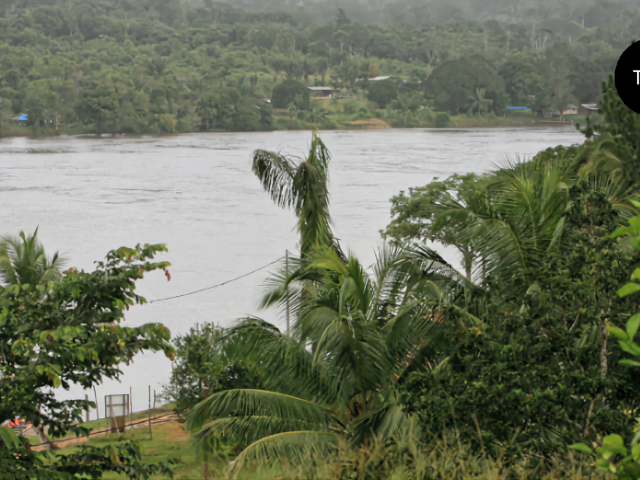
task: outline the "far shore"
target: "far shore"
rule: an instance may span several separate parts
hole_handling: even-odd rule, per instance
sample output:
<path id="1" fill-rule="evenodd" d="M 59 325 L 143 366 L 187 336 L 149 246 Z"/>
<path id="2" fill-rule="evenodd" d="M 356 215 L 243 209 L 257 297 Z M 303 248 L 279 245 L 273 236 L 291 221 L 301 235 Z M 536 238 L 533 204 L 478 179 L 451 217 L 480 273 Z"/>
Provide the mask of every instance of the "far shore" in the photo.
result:
<path id="1" fill-rule="evenodd" d="M 94 126 L 88 126 L 53 129 L 41 129 L 34 131 L 33 127 L 17 125 L 11 125 L 0 132 L 0 139 L 25 137 L 30 138 L 42 138 L 62 136 L 76 136 L 99 137 L 124 136 L 136 137 L 145 135 L 164 136 L 199 133 L 257 133 L 298 130 L 303 131 L 310 131 L 316 129 L 323 131 L 353 130 L 406 129 L 432 129 L 445 130 L 454 128 L 485 129 L 512 127 L 534 128 L 539 127 L 567 127 L 586 124 L 585 118 L 574 118 L 564 121 L 536 119 L 517 117 L 495 117 L 491 118 L 461 115 L 450 117 L 450 122 L 444 126 L 426 125 L 411 126 L 406 127 L 390 124 L 379 118 L 362 119 L 343 123 L 333 128 L 321 125 L 307 125 L 305 121 L 285 124 L 276 121 L 274 126 L 281 127 L 258 132 L 254 131 L 244 131 L 212 130 L 208 132 L 193 131 L 189 132 L 108 132 L 96 133 Z"/>

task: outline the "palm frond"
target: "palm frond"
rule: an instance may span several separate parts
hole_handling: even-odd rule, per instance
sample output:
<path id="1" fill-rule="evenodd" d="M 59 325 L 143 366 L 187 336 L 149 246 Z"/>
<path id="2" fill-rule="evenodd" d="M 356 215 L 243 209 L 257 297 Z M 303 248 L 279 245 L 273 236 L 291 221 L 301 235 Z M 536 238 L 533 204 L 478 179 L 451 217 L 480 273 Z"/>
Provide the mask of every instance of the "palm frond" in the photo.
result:
<path id="1" fill-rule="evenodd" d="M 197 432 L 206 424 L 214 420 L 231 416 L 243 418 L 254 417 L 272 417 L 292 422 L 299 421 L 322 428 L 327 428 L 335 422 L 335 418 L 331 412 L 320 405 L 298 398 L 280 393 L 267 391 L 246 389 L 236 389 L 218 392 L 196 405 L 187 417 L 187 429 L 192 432 Z"/>
<path id="2" fill-rule="evenodd" d="M 253 172 L 260 180 L 264 189 L 268 192 L 275 203 L 280 207 L 290 207 L 295 205 L 299 197 L 299 193 L 294 186 L 294 178 L 296 170 L 296 166 L 291 159 L 273 152 L 262 150 L 258 150 L 254 152 L 253 161 Z"/>
<path id="3" fill-rule="evenodd" d="M 248 445 L 261 439 L 278 433 L 303 430 L 308 431 L 313 431 L 317 429 L 318 425 L 305 419 L 293 418 L 283 418 L 271 416 L 263 416 L 253 415 L 242 417 L 231 417 L 219 418 L 203 425 L 201 429 L 194 436 L 197 444 L 210 436 L 222 440 L 230 440 L 234 442 L 238 442 L 244 445 Z M 325 429 L 327 426 L 320 426 Z"/>
<path id="4" fill-rule="evenodd" d="M 342 436 L 338 434 L 331 432 L 305 431 L 296 431 L 276 434 L 259 440 L 250 445 L 240 453 L 234 462 L 233 471 L 237 472 L 248 465 L 259 463 L 270 465 L 290 462 L 298 465 L 308 461 L 321 462 L 327 456 L 336 451 Z"/>

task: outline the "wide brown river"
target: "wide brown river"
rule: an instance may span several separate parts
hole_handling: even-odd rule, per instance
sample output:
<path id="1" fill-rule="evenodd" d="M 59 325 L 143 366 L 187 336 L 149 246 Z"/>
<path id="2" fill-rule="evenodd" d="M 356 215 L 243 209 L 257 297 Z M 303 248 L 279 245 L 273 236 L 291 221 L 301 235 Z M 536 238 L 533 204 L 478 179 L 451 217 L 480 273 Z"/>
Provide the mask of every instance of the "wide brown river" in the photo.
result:
<path id="1" fill-rule="evenodd" d="M 36 227 L 49 254 L 59 250 L 68 260 L 67 265 L 88 270 L 111 249 L 141 243 L 166 243 L 170 251 L 159 258 L 172 262 L 170 283 L 161 272 L 150 275 L 139 284 L 139 292 L 149 300 L 160 299 L 212 286 L 252 271 L 285 255 L 285 250 L 296 251 L 295 217 L 292 212 L 276 208 L 251 171 L 251 153 L 257 149 L 270 149 L 301 156 L 308 150 L 310 132 L 274 132 L 270 133 L 226 133 L 132 138 L 61 137 L 36 140 L 20 138 L 0 140 L 0 235 L 16 235 L 21 229 L 32 233 Z M 320 134 L 333 155 L 330 171 L 331 207 L 336 236 L 367 265 L 373 264 L 375 247 L 382 241 L 379 232 L 390 222 L 389 199 L 403 189 L 427 184 L 435 177 L 443 179 L 454 173 L 484 172 L 513 158 L 526 159 L 545 148 L 582 142 L 582 135 L 571 128 L 429 130 L 421 129 L 362 131 L 333 131 Z M 213 322 L 226 326 L 245 315 L 255 315 L 284 324 L 274 312 L 262 312 L 257 309 L 265 278 L 273 266 L 226 285 L 192 295 L 135 307 L 128 313 L 127 324 L 134 326 L 149 322 L 162 322 L 175 334 L 183 333 L 196 323 Z M 139 355 L 125 370 L 120 383 L 110 380 L 97 387 L 101 418 L 104 414 L 104 394 L 128 393 L 132 386 L 134 410 L 146 409 L 148 384 L 159 393 L 170 374 L 171 362 L 160 354 Z M 69 391 L 57 390 L 59 398 L 84 398 L 81 387 Z M 457 259 L 450 251 L 442 251 L 454 263 Z"/>

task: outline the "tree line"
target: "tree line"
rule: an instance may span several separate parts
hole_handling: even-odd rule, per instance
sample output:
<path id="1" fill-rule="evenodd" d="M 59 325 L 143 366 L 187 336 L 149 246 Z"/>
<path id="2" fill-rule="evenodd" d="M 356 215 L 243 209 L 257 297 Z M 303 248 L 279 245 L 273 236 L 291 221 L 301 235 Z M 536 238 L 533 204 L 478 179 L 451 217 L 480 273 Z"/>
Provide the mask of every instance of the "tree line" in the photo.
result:
<path id="1" fill-rule="evenodd" d="M 0 133 L 12 133 L 8 120 L 26 112 L 33 131 L 144 133 L 267 130 L 286 127 L 285 117 L 295 115 L 302 124 L 328 128 L 344 126 L 344 120 L 376 117 L 388 119 L 392 125 L 417 126 L 436 116 L 434 112 L 503 115 L 506 105 L 526 105 L 535 111 L 548 107 L 562 110 L 569 103 L 589 103 L 599 100 L 599 84 L 614 67 L 619 55 L 638 32 L 638 22 L 626 21 L 638 17 L 637 6 L 616 3 L 615 15 L 601 16 L 610 23 L 576 22 L 581 11 L 587 19 L 590 6 L 559 11 L 545 19 L 534 9 L 507 22 L 488 17 L 481 22 L 452 14 L 442 21 L 417 25 L 391 17 L 384 22 L 369 24 L 352 21 L 343 9 L 333 9 L 330 14 L 312 15 L 314 4 L 287 11 L 233 6 L 209 1 L 186 6 L 176 2 L 75 1 L 69 0 L 16 2 L 4 0 L 0 5 Z M 340 89 L 351 100 L 330 103 L 291 101 L 275 114 L 269 101 L 275 88 L 286 80 L 304 86 L 327 85 Z M 381 76 L 394 77 L 384 87 L 368 79 Z"/>

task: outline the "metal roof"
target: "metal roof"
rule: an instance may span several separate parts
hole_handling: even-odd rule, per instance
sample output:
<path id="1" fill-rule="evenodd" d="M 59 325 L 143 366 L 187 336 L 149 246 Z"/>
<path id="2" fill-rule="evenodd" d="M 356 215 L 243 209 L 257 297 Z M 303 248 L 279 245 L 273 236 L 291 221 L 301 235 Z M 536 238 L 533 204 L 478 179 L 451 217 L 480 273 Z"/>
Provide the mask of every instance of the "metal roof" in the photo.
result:
<path id="1" fill-rule="evenodd" d="M 337 91 L 336 89 L 329 87 L 308 87 L 309 90 L 316 91 Z"/>

